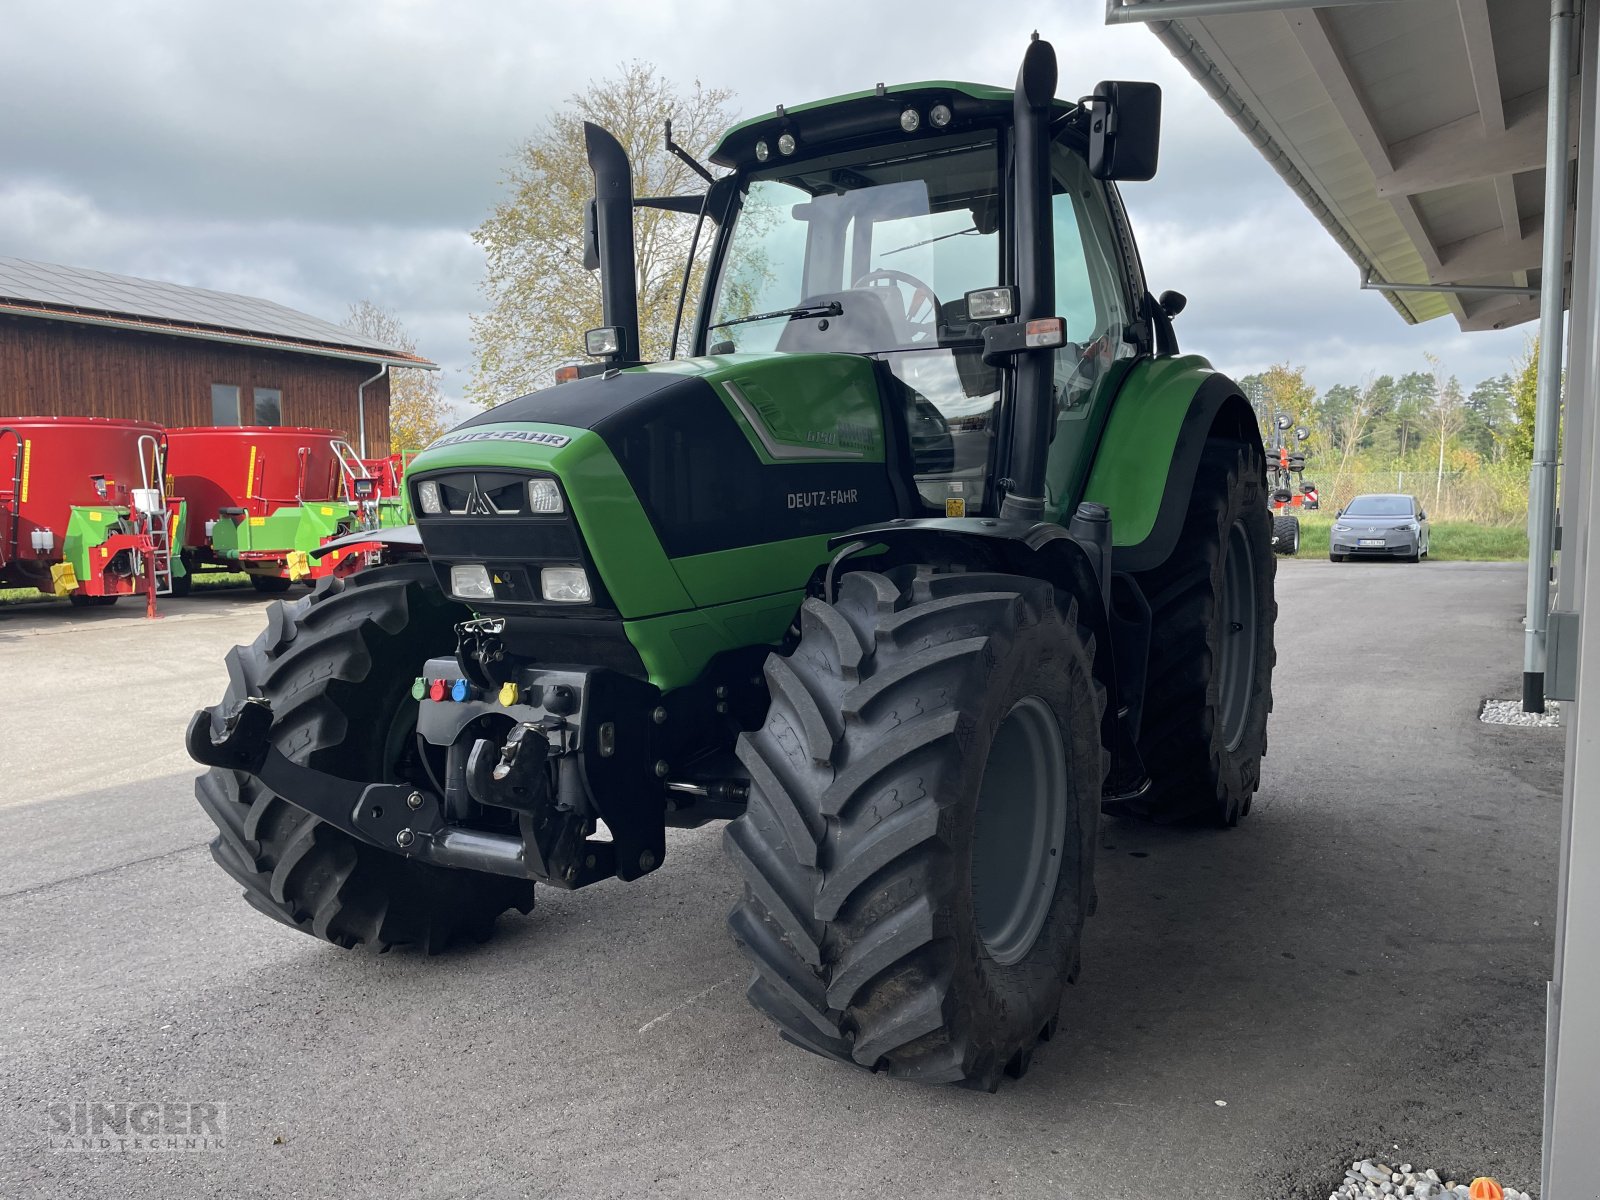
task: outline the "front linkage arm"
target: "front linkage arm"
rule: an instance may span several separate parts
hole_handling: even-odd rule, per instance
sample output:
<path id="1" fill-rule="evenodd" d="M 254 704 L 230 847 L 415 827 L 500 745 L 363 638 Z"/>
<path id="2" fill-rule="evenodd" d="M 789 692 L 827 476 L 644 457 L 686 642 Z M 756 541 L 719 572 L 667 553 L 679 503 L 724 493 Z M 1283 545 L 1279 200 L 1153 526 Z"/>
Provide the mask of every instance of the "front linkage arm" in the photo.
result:
<path id="1" fill-rule="evenodd" d="M 447 826 L 439 797 L 428 790 L 408 784 L 363 783 L 347 780 L 295 763 L 269 743 L 273 714 L 269 700 L 252 696 L 227 717 L 220 734 L 213 733 L 209 711 L 195 712 L 186 736 L 188 754 L 200 764 L 253 775 L 268 789 L 349 835 L 387 851 L 448 867 L 465 868 L 521 878 L 540 877 L 542 863 L 529 863 L 522 838 Z"/>

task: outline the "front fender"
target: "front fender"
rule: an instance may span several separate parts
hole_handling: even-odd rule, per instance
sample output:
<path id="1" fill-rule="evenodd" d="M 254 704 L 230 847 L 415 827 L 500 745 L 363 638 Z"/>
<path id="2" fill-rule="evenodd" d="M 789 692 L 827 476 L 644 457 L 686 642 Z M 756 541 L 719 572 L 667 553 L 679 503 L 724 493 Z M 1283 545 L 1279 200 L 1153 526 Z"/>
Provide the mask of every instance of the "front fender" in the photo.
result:
<path id="1" fill-rule="evenodd" d="M 1263 448 L 1254 412 L 1239 386 L 1199 356 L 1187 355 L 1139 362 L 1121 388 L 1091 466 L 1083 498 L 1111 509 L 1115 566 L 1118 571 L 1139 572 L 1158 566 L 1169 556 L 1181 531 L 1201 454 L 1209 437 L 1229 437 Z"/>

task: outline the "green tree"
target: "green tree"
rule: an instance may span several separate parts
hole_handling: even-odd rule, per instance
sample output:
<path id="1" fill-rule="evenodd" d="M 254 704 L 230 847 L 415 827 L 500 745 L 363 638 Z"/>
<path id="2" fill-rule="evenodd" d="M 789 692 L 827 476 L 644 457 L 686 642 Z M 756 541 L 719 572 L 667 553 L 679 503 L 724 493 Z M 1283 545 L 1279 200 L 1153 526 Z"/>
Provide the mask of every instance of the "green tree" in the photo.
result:
<path id="1" fill-rule="evenodd" d="M 1461 439 L 1484 459 L 1498 460 L 1505 452 L 1504 439 L 1513 424 L 1514 379 L 1507 373 L 1479 381 L 1465 400 L 1466 421 Z"/>
<path id="2" fill-rule="evenodd" d="M 1339 384 L 1326 390 L 1322 395 L 1319 404 L 1322 423 L 1328 435 L 1330 448 L 1343 451 L 1345 447 L 1342 437 L 1346 422 L 1352 408 L 1363 401 L 1363 390 L 1348 384 Z"/>
<path id="3" fill-rule="evenodd" d="M 418 369 L 390 368 L 390 445 L 393 452 L 424 447 L 443 433 L 450 424 L 448 406 L 440 388 L 437 372 Z M 418 354 L 415 342 L 394 314 L 365 299 L 350 306 L 344 325 L 359 334 L 392 349 Z"/>
<path id="4" fill-rule="evenodd" d="M 1525 466 L 1531 465 L 1533 455 L 1537 381 L 1539 358 L 1539 343 L 1537 337 L 1530 337 L 1525 345 L 1523 354 L 1514 364 L 1512 378 L 1512 413 L 1514 421 L 1502 439 L 1508 460 Z"/>
<path id="5" fill-rule="evenodd" d="M 1394 436 L 1395 452 L 1403 459 L 1418 443 L 1418 426 L 1426 421 L 1427 415 L 1433 406 L 1436 390 L 1435 380 L 1432 372 L 1410 372 L 1396 381 L 1392 390 L 1393 402 L 1389 415 L 1389 424 Z"/>
<path id="6" fill-rule="evenodd" d="M 675 141 L 703 160 L 728 124 L 730 91 L 694 84 L 684 89 L 663 78 L 652 65 L 636 61 L 625 64 L 616 77 L 592 83 L 515 150 L 503 180 L 506 196 L 471 236 L 485 250 L 488 311 L 471 317 L 477 363 L 466 393 L 482 405 L 494 404 L 547 383 L 557 366 L 581 356 L 583 332 L 601 324 L 599 282 L 582 264 L 582 227 L 593 184 L 584 149 L 582 126 L 587 119 L 615 134 L 630 157 L 636 196 L 700 193 L 705 185 L 681 160 L 665 152 L 664 121 L 673 119 Z M 642 356 L 650 359 L 666 357 L 695 218 L 653 208 L 635 209 L 635 244 Z M 698 256 L 688 295 L 695 298 L 704 260 Z"/>

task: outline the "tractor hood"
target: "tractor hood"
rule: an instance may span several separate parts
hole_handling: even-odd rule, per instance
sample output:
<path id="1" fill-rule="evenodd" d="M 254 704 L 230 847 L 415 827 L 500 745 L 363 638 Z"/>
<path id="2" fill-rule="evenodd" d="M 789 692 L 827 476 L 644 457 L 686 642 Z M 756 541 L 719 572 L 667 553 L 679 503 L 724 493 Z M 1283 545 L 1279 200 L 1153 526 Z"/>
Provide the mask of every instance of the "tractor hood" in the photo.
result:
<path id="1" fill-rule="evenodd" d="M 830 460 L 845 461 L 883 461 L 884 449 L 878 385 L 872 361 L 850 354 L 751 353 L 714 356 L 631 367 L 555 386 L 514 399 L 464 423 L 433 445 L 468 439 L 459 436 L 470 431 L 509 422 L 532 422 L 595 430 L 609 441 L 622 429 L 651 422 L 661 409 L 720 400 L 759 452 L 774 461 Z"/>
<path id="2" fill-rule="evenodd" d="M 631 619 L 803 589 L 833 533 L 899 515 L 908 502 L 890 480 L 896 428 L 887 422 L 879 364 L 857 355 L 773 353 L 718 356 L 617 370 L 549 388 L 500 405 L 436 440 L 412 461 L 406 478 L 424 547 L 439 566 L 468 561 L 521 566 L 524 571 L 559 561 L 593 565 L 599 575 L 595 607 Z M 557 479 L 567 508 L 559 522 L 514 506 L 525 476 Z M 416 490 L 432 479 L 447 501 L 430 516 Z M 509 603 L 543 609 L 537 597 L 513 596 Z"/>

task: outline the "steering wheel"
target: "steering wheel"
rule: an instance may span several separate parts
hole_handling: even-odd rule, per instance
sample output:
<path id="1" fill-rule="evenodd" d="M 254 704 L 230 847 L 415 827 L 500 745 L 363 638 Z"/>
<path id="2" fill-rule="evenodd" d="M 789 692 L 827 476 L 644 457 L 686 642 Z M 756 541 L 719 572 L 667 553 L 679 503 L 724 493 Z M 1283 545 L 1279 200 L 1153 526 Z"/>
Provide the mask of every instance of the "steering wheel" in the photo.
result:
<path id="1" fill-rule="evenodd" d="M 905 320 L 910 344 L 937 339 L 937 320 L 939 309 L 939 300 L 930 285 L 910 273 L 898 270 L 881 268 L 869 271 L 854 282 L 851 288 L 904 285 L 911 289 L 911 296 L 905 307 Z M 914 316 L 925 311 L 926 315 Z"/>

